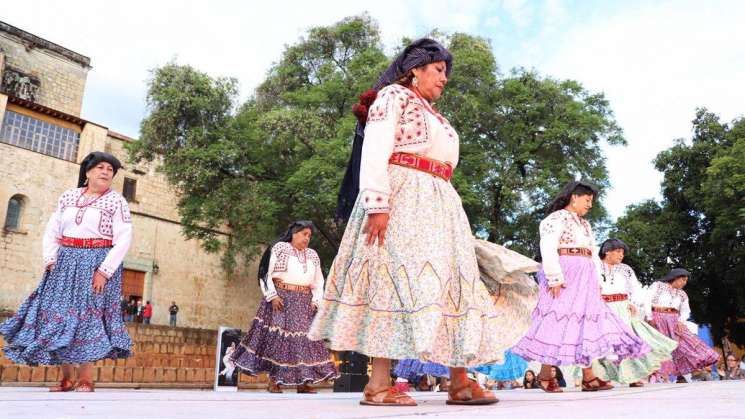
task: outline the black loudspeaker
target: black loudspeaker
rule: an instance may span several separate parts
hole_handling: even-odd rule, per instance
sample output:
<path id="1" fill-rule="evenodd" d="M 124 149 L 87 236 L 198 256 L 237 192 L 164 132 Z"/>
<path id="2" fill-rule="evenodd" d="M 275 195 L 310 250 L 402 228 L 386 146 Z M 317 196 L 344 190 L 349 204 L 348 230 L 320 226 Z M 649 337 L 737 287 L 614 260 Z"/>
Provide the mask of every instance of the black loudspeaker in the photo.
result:
<path id="1" fill-rule="evenodd" d="M 354 374 L 342 373 L 338 379 L 334 380 L 333 392 L 362 392 L 369 379 L 368 375 Z"/>
<path id="2" fill-rule="evenodd" d="M 369 359 L 367 356 L 355 352 L 347 351 L 337 353 L 340 362 L 339 369 L 340 373 L 364 375 L 367 374 Z"/>

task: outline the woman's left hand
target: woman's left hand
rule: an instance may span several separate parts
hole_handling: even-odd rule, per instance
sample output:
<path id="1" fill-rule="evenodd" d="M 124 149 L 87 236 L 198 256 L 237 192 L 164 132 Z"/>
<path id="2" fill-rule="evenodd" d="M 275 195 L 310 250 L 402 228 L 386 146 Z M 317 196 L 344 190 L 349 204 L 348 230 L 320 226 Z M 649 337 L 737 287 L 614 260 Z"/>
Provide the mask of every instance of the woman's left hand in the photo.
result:
<path id="1" fill-rule="evenodd" d="M 315 313 L 316 313 L 318 309 L 318 305 L 314 302 L 311 303 L 312 312 Z"/>
<path id="2" fill-rule="evenodd" d="M 98 271 L 95 271 L 93 278 L 93 285 L 92 285 L 94 293 L 95 293 L 99 294 L 103 292 L 105 284 L 107 279 L 106 278 L 103 274 Z"/>
<path id="3" fill-rule="evenodd" d="M 630 304 L 629 303 L 628 308 L 629 312 L 632 317 L 637 315 L 637 310 L 635 306 L 636 305 Z"/>

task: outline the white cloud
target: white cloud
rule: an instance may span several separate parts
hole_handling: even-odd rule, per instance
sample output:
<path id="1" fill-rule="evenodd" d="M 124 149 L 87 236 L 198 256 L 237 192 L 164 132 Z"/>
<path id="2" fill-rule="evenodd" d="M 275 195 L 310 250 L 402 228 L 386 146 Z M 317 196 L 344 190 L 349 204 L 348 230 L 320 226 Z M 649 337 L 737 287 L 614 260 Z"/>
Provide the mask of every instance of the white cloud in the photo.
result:
<path id="1" fill-rule="evenodd" d="M 575 25 L 542 48 L 542 58 L 537 58 L 531 63 L 545 74 L 578 80 L 591 90 L 605 92 L 629 143 L 625 149 L 614 147 L 606 149 L 613 188 L 609 191 L 607 204 L 613 216 L 621 215 L 626 205 L 646 199 L 659 197 L 659 184 L 661 177 L 650 162 L 659 152 L 671 146 L 675 138 L 690 136 L 695 108 L 703 106 L 718 114 L 726 121 L 741 115 L 745 101 L 745 91 L 742 87 L 742 70 L 745 66 L 745 33 L 741 29 L 745 3 L 733 3 L 727 7 L 706 3 L 697 3 L 684 8 L 680 2 L 629 9 L 622 14 Z"/>

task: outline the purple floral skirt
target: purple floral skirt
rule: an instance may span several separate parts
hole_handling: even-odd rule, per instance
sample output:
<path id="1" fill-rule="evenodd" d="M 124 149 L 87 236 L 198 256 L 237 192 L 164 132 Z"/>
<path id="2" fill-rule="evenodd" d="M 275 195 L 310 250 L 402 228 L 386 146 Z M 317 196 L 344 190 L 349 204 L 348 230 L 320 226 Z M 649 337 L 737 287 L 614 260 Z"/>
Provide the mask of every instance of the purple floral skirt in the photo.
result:
<path id="1" fill-rule="evenodd" d="M 284 310 L 274 311 L 271 304 L 263 300 L 249 330 L 232 356 L 232 360 L 244 373 L 252 375 L 266 372 L 275 383 L 285 385 L 297 385 L 320 382 L 329 379 L 336 379 L 339 375 L 329 352 L 322 341 L 311 341 L 307 336 L 314 314 L 311 304 L 313 296 L 309 293 L 277 289 L 278 294 L 284 301 Z"/>
<path id="2" fill-rule="evenodd" d="M 122 319 L 120 308 L 121 282 L 122 271 L 121 266 L 107 282 L 101 295 L 92 291 L 92 277 L 107 255 L 109 248 L 82 248 L 60 247 L 55 268 L 50 272 L 45 272 L 39 285 L 20 307 L 15 315 L 0 326 L 0 333 L 5 338 L 4 355 L 14 363 L 34 365 L 78 364 L 97 361 L 106 358 L 116 359 L 130 357 L 132 342 Z"/>
<path id="3" fill-rule="evenodd" d="M 602 299 L 595 266 L 591 258 L 579 256 L 560 256 L 560 264 L 565 280 L 564 286 L 558 298 L 553 298 L 549 293 L 549 288 L 542 268 L 538 273 L 539 287 L 539 298 L 537 306 L 533 313 L 531 326 L 527 333 L 511 351 L 525 359 L 552 365 L 579 365 L 587 368 L 593 360 L 603 358 L 614 353 L 619 359 L 634 358 L 650 351 L 649 347 L 621 320 L 616 316 Z"/>
<path id="4" fill-rule="evenodd" d="M 681 333 L 676 330 L 676 326 L 679 320 L 679 313 L 667 313 L 653 312 L 653 318 L 657 329 L 663 334 L 678 342 L 678 346 L 672 353 L 672 360 L 663 362 L 660 370 L 663 374 L 672 375 L 684 375 L 713 364 L 719 361 L 720 355 L 715 351 L 704 343 L 699 337 L 690 332 L 687 328 Z"/>

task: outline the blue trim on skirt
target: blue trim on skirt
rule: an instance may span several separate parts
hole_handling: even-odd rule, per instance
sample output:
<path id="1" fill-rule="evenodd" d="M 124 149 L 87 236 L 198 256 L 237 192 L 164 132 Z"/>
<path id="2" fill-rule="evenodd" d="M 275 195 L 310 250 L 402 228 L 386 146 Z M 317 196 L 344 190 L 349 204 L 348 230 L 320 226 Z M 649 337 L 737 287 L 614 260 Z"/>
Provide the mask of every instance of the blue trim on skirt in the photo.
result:
<path id="1" fill-rule="evenodd" d="M 20 307 L 15 315 L 0 326 L 0 333 L 5 339 L 4 353 L 7 358 L 18 364 L 41 365 L 77 364 L 97 361 L 106 358 L 115 359 L 130 357 L 132 343 L 121 315 L 120 304 L 122 269 L 121 265 L 107 282 L 101 295 L 94 293 L 92 287 L 93 275 L 108 254 L 109 248 L 82 248 L 60 247 L 55 268 L 50 272 L 45 272 L 39 285 Z"/>

